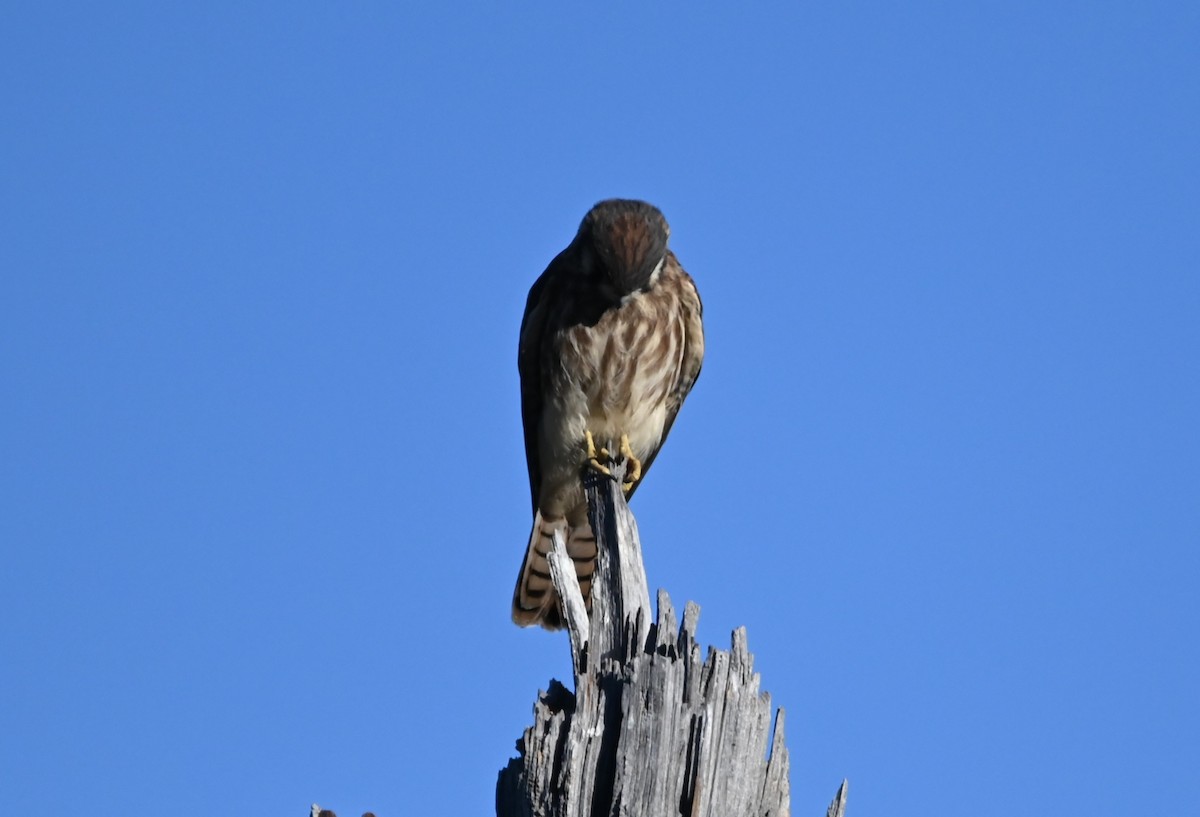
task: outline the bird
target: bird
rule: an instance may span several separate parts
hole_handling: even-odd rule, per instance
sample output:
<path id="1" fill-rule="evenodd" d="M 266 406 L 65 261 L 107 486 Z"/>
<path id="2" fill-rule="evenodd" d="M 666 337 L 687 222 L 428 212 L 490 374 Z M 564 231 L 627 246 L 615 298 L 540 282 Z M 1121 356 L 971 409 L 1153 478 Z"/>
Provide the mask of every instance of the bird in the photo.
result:
<path id="1" fill-rule="evenodd" d="M 586 605 L 589 601 L 598 547 L 589 523 L 581 475 L 587 467 L 612 475 L 608 467 L 619 456 L 626 461 L 624 491 L 631 498 L 658 454 L 700 372 L 704 355 L 703 306 L 695 284 L 668 246 L 669 226 L 661 211 L 646 201 L 612 198 L 595 204 L 585 215 L 572 242 L 554 258 L 529 291 L 519 335 L 518 362 L 525 447 L 534 521 L 513 596 L 512 617 L 517 625 L 559 629 L 565 624 L 558 595 L 551 581 L 547 558 L 556 529 L 563 535 Z"/>

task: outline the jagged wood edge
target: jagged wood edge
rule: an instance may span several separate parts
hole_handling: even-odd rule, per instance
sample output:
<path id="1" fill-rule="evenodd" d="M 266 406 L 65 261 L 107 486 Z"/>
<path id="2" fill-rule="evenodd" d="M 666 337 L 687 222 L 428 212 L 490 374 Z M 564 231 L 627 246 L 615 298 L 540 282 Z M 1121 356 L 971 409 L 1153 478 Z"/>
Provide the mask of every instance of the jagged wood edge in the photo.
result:
<path id="1" fill-rule="evenodd" d="M 587 618 L 572 563 L 559 536 L 553 540 L 550 561 L 552 579 L 562 599 L 571 644 L 576 696 L 554 681 L 535 706 L 535 721 L 518 745 L 521 755 L 502 770 L 497 788 L 497 814 L 503 817 L 581 817 L 599 814 L 789 815 L 788 753 L 784 741 L 785 712 L 780 708 L 770 726 L 770 696 L 759 692 L 759 675 L 753 671 L 744 628 L 734 631 L 729 653 L 710 648 L 703 663 L 695 636 L 700 608 L 689 601 L 676 631 L 675 611 L 665 591 L 658 592 L 658 614 L 652 620 L 636 524 L 619 486 L 624 464 L 618 462 L 613 479 L 588 471 L 583 478 L 599 552 L 592 588 L 593 616 Z M 844 817 L 845 783 L 826 817 Z"/>

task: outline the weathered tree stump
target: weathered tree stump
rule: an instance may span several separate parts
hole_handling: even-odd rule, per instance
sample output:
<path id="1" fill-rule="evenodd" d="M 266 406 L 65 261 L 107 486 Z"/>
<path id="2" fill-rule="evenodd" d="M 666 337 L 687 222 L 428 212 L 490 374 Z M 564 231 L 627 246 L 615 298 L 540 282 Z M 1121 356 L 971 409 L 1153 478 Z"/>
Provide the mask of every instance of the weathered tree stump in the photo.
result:
<path id="1" fill-rule="evenodd" d="M 790 814 L 788 753 L 784 743 L 784 710 L 777 711 L 772 737 L 770 695 L 760 691 L 760 676 L 753 670 L 744 627 L 733 631 L 731 651 L 709 649 L 703 661 L 695 633 L 700 608 L 690 601 L 678 626 L 669 596 L 659 590 L 657 617 L 652 619 L 636 523 L 620 488 L 623 463 L 613 467 L 615 480 L 590 471 L 584 477 L 598 557 L 589 619 L 564 541 L 556 534 L 549 563 L 555 587 L 563 600 L 574 668 L 575 694 L 553 680 L 534 706 L 534 723 L 517 743 L 518 755 L 498 775 L 497 817 L 665 817 L 669 815 L 725 817 L 784 817 Z M 843 781 L 826 817 L 843 817 L 847 786 Z"/>

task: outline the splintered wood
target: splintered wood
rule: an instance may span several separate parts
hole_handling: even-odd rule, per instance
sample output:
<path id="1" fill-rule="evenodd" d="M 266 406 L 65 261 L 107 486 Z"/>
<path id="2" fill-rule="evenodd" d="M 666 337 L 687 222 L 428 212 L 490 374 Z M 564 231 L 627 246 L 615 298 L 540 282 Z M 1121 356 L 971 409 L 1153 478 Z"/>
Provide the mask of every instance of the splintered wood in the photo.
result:
<path id="1" fill-rule="evenodd" d="M 734 632 L 729 652 L 709 648 L 703 660 L 695 637 L 700 608 L 689 602 L 679 625 L 667 593 L 659 591 L 657 617 L 652 621 L 635 521 L 620 489 L 623 464 L 615 465 L 613 480 L 594 473 L 585 476 L 592 527 L 598 542 L 598 564 L 593 582 L 591 617 L 587 614 L 563 540 L 556 536 L 550 560 L 552 578 L 563 602 L 574 666 L 575 694 L 553 680 L 534 706 L 534 723 L 517 743 L 519 753 L 500 774 L 497 789 L 497 817 L 604 817 L 608 815 L 712 817 L 761 817 L 789 815 L 788 753 L 784 741 L 784 712 L 780 708 L 772 725 L 770 696 L 761 690 L 743 627 Z M 844 782 L 828 811 L 829 817 L 842 817 L 845 800 Z"/>

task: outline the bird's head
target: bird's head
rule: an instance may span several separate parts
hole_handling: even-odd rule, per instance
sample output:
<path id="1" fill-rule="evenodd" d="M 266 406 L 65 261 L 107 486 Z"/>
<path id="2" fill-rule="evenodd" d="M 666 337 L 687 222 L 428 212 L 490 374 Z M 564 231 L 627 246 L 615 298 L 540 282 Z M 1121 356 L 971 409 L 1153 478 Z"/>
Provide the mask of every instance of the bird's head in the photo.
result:
<path id="1" fill-rule="evenodd" d="M 575 240 L 580 253 L 580 264 L 584 274 L 598 278 L 603 289 L 612 289 L 618 298 L 653 286 L 666 257 L 669 228 L 663 215 L 656 207 L 639 200 L 611 199 L 596 204 L 583 219 Z"/>

